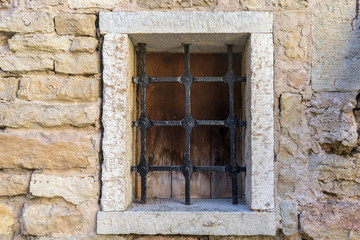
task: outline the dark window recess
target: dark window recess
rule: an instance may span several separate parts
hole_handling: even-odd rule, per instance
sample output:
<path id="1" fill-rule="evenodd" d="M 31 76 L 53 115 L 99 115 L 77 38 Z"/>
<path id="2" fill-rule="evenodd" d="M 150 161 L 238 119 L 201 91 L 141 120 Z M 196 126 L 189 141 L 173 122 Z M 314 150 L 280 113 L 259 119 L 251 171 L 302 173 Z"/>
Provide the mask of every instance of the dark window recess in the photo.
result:
<path id="1" fill-rule="evenodd" d="M 149 77 L 146 72 L 145 66 L 146 44 L 140 43 L 138 46 L 140 61 L 140 70 L 139 77 L 133 78 L 133 82 L 140 85 L 140 116 L 138 120 L 133 122 L 133 126 L 139 127 L 140 133 L 140 160 L 138 166 L 132 166 L 131 170 L 139 173 L 141 180 L 141 202 L 146 204 L 147 181 L 147 174 L 152 171 L 158 171 L 179 172 L 183 174 L 185 181 L 185 204 L 190 206 L 190 179 L 192 174 L 198 172 L 226 172 L 231 179 L 232 201 L 233 204 L 238 204 L 238 173 L 246 171 L 245 167 L 239 166 L 236 159 L 236 136 L 241 130 L 241 126 L 245 126 L 245 122 L 238 119 L 235 112 L 235 83 L 240 82 L 245 82 L 245 78 L 236 76 L 233 70 L 233 45 L 227 45 L 228 52 L 227 55 L 228 67 L 226 75 L 222 77 L 193 77 L 190 72 L 190 60 L 189 45 L 185 43 L 184 47 L 185 57 L 184 61 L 185 69 L 184 75 L 177 77 Z M 181 83 L 185 91 L 185 115 L 182 119 L 168 120 L 152 120 L 147 117 L 146 100 L 147 89 L 148 85 L 154 83 Z M 151 127 L 172 127 L 183 128 L 185 137 L 184 155 L 182 160 L 183 164 L 179 166 L 157 166 L 151 164 L 154 163 L 154 157 L 146 152 L 147 131 Z M 219 83 L 226 84 L 228 88 L 228 95 L 229 99 L 227 112 L 228 114 L 227 118 L 223 120 L 201 120 L 193 118 L 191 112 L 191 103 L 195 104 L 191 98 L 191 90 L 193 83 L 209 84 Z M 196 137 L 192 136 L 192 131 L 197 126 L 203 126 L 207 128 L 217 127 L 226 129 L 219 131 L 226 132 L 225 136 L 229 138 L 229 160 L 226 165 L 216 164 L 220 160 L 218 155 L 211 157 L 215 159 L 214 166 L 195 165 L 191 158 L 190 147 L 192 142 L 197 141 Z M 180 130 L 179 135 L 182 135 Z"/>

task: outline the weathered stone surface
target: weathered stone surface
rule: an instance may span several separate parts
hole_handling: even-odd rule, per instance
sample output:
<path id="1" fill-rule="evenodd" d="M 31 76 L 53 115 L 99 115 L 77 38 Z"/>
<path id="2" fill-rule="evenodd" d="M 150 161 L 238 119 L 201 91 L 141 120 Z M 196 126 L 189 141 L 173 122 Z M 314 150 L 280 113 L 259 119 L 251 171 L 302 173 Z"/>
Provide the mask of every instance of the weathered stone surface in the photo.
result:
<path id="1" fill-rule="evenodd" d="M 102 145 L 104 160 L 102 167 L 102 189 L 101 206 L 104 211 L 125 211 L 132 201 L 133 182 L 130 170 L 133 151 L 132 144 L 131 116 L 133 105 L 132 93 L 133 89 L 133 85 L 128 81 L 133 75 L 135 53 L 129 37 L 125 34 L 119 35 L 107 34 L 104 38 L 103 54 L 104 58 L 103 62 L 104 66 L 103 76 L 104 86 L 104 92 L 103 97 L 104 101 L 103 108 L 102 120 L 104 131 Z"/>
<path id="2" fill-rule="evenodd" d="M 315 50 L 314 54 L 312 74 L 312 86 L 315 91 L 354 91 L 360 89 L 359 70 L 360 59 L 359 55 L 360 47 L 360 43 L 358 40 L 360 36 L 360 21 L 355 19 L 357 1 L 347 0 L 331 1 L 333 0 L 322 0 L 315 5 L 313 17 L 313 38 Z"/>
<path id="3" fill-rule="evenodd" d="M 0 12 L 0 31 L 9 32 L 30 33 L 37 32 L 48 33 L 54 31 L 54 25 L 53 18 L 50 13 L 40 12 L 17 12 L 15 11 L 10 13 L 8 12 Z"/>
<path id="4" fill-rule="evenodd" d="M 40 240 L 129 240 L 126 238 L 121 236 L 111 235 L 73 235 L 71 236 L 66 236 L 57 238 L 49 237 L 42 237 L 38 239 Z M 158 237 L 160 236 L 155 236 Z M 136 239 L 138 240 L 138 238 Z"/>
<path id="5" fill-rule="evenodd" d="M 322 155 L 318 154 L 314 154 L 310 156 L 309 166 L 310 164 L 310 170 L 318 172 L 317 177 L 322 192 L 336 196 L 342 197 L 343 196 L 351 197 L 356 196 L 360 196 L 360 178 L 359 174 L 360 170 L 360 159 L 355 157 L 346 156 L 346 157 L 333 154 Z"/>
<path id="6" fill-rule="evenodd" d="M 11 51 L 23 52 L 32 51 L 44 51 L 48 52 L 67 51 L 69 50 L 72 42 L 68 37 L 52 35 L 36 35 L 34 36 L 16 36 L 10 39 L 9 40 L 9 47 Z"/>
<path id="7" fill-rule="evenodd" d="M 249 207 L 254 210 L 269 210 L 274 208 L 274 116 L 273 105 L 274 107 L 273 80 L 273 39 L 272 34 L 255 34 L 250 35 L 248 47 L 244 52 L 243 58 L 245 62 L 246 76 L 248 80 L 245 85 L 246 119 L 247 126 L 245 136 L 245 141 L 249 145 L 245 149 L 245 165 L 251 166 L 246 175 L 245 195 L 246 201 Z"/>
<path id="8" fill-rule="evenodd" d="M 21 102 L 17 103 L 0 103 L 0 127 L 7 127 L 18 128 L 22 127 L 26 128 L 47 127 L 71 126 L 80 127 L 84 127 L 94 125 L 98 122 L 100 111 L 98 103 L 69 104 L 53 103 L 54 104 L 46 103 L 38 103 Z"/>
<path id="9" fill-rule="evenodd" d="M 40 71 L 51 70 L 55 69 L 54 68 L 54 62 L 52 56 L 48 55 L 17 55 L 13 56 L 5 56 L 0 58 L 0 67 L 3 71 L 14 72 Z"/>
<path id="10" fill-rule="evenodd" d="M 62 13 L 62 14 L 55 16 L 55 26 L 56 32 L 60 35 L 65 35 L 86 36 L 90 36 L 94 37 L 96 33 L 96 29 L 95 24 L 96 16 L 94 15 L 80 14 L 76 14 Z"/>
<path id="11" fill-rule="evenodd" d="M 228 212 L 216 211 L 205 211 L 197 212 L 196 210 L 188 211 L 165 211 L 160 208 L 160 210 L 142 210 L 140 209 L 132 211 L 116 212 L 106 212 L 100 211 L 97 215 L 97 234 L 144 234 L 148 235 L 163 234 L 206 235 L 216 235 L 220 236 L 235 235 L 265 235 L 274 236 L 276 231 L 275 222 L 275 212 L 253 212 L 248 210 L 242 211 L 232 211 Z"/>
<path id="12" fill-rule="evenodd" d="M 74 52 L 85 52 L 94 53 L 98 45 L 98 40 L 94 38 L 90 37 L 76 37 L 73 41 L 73 42 L 71 46 L 71 51 Z"/>
<path id="13" fill-rule="evenodd" d="M 12 196 L 16 195 L 27 194 L 28 192 L 30 180 L 31 173 L 29 172 L 0 172 L 0 196 Z"/>
<path id="14" fill-rule="evenodd" d="M 300 230 L 306 235 L 314 239 L 360 239 L 360 205 L 357 203 L 342 202 L 344 203 L 326 204 L 328 203 L 315 203 L 315 204 L 306 206 L 300 216 Z"/>
<path id="15" fill-rule="evenodd" d="M 264 7 L 266 4 L 266 0 L 240 0 L 240 4 L 243 8 L 252 10 L 253 9 Z"/>
<path id="16" fill-rule="evenodd" d="M 20 81 L 20 85 L 18 93 L 18 97 L 21 99 L 30 100 L 52 100 L 71 101 L 75 100 L 80 101 L 93 101 L 99 98 L 100 92 L 100 82 L 98 78 L 87 78 L 78 76 L 76 77 L 71 76 L 45 75 L 27 75 L 22 77 Z"/>
<path id="17" fill-rule="evenodd" d="M 0 0 L 0 9 L 5 8 L 9 8 L 13 5 L 13 1 L 11 0 Z"/>
<path id="18" fill-rule="evenodd" d="M 13 101 L 16 97 L 16 92 L 18 88 L 18 79 L 14 78 L 0 78 L 0 100 L 9 101 Z"/>
<path id="19" fill-rule="evenodd" d="M 10 232 L 15 220 L 12 216 L 12 212 L 10 208 L 7 206 L 1 203 L 0 204 L 0 238 L 3 239 L 3 238 L 5 239 L 6 235 Z"/>
<path id="20" fill-rule="evenodd" d="M 279 195 L 282 196 L 286 194 L 290 194 L 294 193 L 295 189 L 296 182 L 297 182 L 296 178 L 296 174 L 293 170 L 289 169 L 282 169 L 279 174 L 277 185 Z"/>
<path id="21" fill-rule="evenodd" d="M 64 54 L 56 56 L 55 61 L 55 71 L 59 73 L 74 74 L 95 74 L 100 72 L 100 60 L 98 55 L 96 54 Z"/>
<path id="22" fill-rule="evenodd" d="M 112 33 L 110 34 L 153 33 L 209 33 L 210 31 L 213 33 L 271 33 L 273 28 L 273 14 L 269 12 L 182 12 L 159 12 L 146 11 L 141 13 L 137 12 L 100 12 L 99 26 L 102 34 Z M 207 23 L 203 24 L 203 19 L 207 19 Z M 177 18 L 177 22 L 173 20 Z M 260 24 L 253 24 L 255 23 L 262 23 Z"/>
<path id="23" fill-rule="evenodd" d="M 308 7 L 309 5 L 309 0 L 272 0 L 273 7 L 274 6 L 283 9 L 304 9 Z"/>
<path id="24" fill-rule="evenodd" d="M 309 110 L 312 116 L 309 122 L 309 124 L 313 129 L 314 138 L 322 147 L 326 152 L 343 153 L 349 153 L 357 144 L 358 137 L 356 123 L 352 110 L 356 104 L 355 97 L 356 99 L 357 92 L 341 93 L 331 92 L 327 93 L 316 93 L 313 100 L 311 101 Z"/>
<path id="25" fill-rule="evenodd" d="M 65 131 L 44 131 L 33 130 L 29 131 L 9 131 L 1 132 L 0 137 L 0 168 L 15 168 L 38 169 L 60 169 L 83 168 L 87 167 L 98 159 L 98 152 L 99 150 L 96 142 L 98 141 L 98 133 L 90 131 L 91 132 Z"/>
<path id="26" fill-rule="evenodd" d="M 49 6 L 57 6 L 62 4 L 64 0 L 28 0 L 27 3 L 27 7 L 35 9 Z"/>
<path id="27" fill-rule="evenodd" d="M 301 95 L 297 94 L 285 93 L 281 95 L 281 113 L 280 122 L 283 136 L 284 135 L 288 135 L 290 138 L 295 139 L 299 139 L 301 132 L 300 124 L 302 112 L 301 109 L 301 104 L 302 100 Z"/>
<path id="28" fill-rule="evenodd" d="M 80 0 L 68 0 L 69 7 L 74 9 L 93 8 L 112 9 L 113 9 L 118 2 L 120 1 L 118 0 L 109 0 L 105 1 L 99 0 L 86 0 L 88 1 Z"/>
<path id="29" fill-rule="evenodd" d="M 34 174 L 31 176 L 30 189 L 30 193 L 34 196 L 51 198 L 54 197 L 62 197 L 67 201 L 73 204 L 77 205 L 86 201 L 94 200 L 98 199 L 94 197 L 95 193 L 95 182 L 93 177 L 63 177 L 41 174 Z"/>
<path id="30" fill-rule="evenodd" d="M 167 9 L 177 7 L 185 8 L 198 7 L 212 7 L 216 6 L 217 2 L 216 0 L 195 0 L 191 1 L 185 0 L 176 0 L 178 1 L 172 0 L 137 0 L 137 3 L 140 7 L 154 9 L 163 9 L 163 8 Z"/>
<path id="31" fill-rule="evenodd" d="M 285 236 L 290 236 L 296 234 L 298 230 L 298 216 L 297 203 L 293 202 L 283 201 L 280 204 L 280 214 L 283 228 L 282 229 L 283 232 Z"/>
<path id="32" fill-rule="evenodd" d="M 21 220 L 22 228 L 22 233 L 26 235 L 32 235 L 39 236 L 59 234 L 66 233 L 73 233 L 80 230 L 84 220 L 81 216 L 76 214 L 73 210 L 55 205 L 41 204 L 35 204 L 31 205 L 25 205 L 23 215 Z"/>

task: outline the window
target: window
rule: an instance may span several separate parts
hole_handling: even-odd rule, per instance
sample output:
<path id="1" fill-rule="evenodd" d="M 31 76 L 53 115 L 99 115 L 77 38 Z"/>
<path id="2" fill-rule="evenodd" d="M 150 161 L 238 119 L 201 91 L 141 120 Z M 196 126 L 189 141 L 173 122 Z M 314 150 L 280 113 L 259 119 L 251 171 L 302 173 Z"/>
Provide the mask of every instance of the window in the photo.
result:
<path id="1" fill-rule="evenodd" d="M 263 12 L 146 12 L 100 13 L 100 31 L 104 34 L 103 59 L 104 100 L 102 121 L 104 126 L 103 145 L 102 185 L 101 208 L 97 217 L 97 233 L 102 234 L 183 234 L 206 235 L 275 235 L 276 227 L 274 208 L 274 180 L 273 163 L 274 159 L 273 118 L 273 53 L 272 30 L 272 13 Z M 140 42 L 149 43 L 150 51 L 163 52 L 170 48 L 176 48 L 185 42 L 194 43 L 210 52 L 218 46 L 223 46 L 229 41 L 237 43 L 243 42 L 247 44 L 242 53 L 242 68 L 247 80 L 243 92 L 246 121 L 244 147 L 244 157 L 246 172 L 244 187 L 245 204 L 234 205 L 222 200 L 207 200 L 195 201 L 189 206 L 175 202 L 156 202 L 152 204 L 140 204 L 132 203 L 135 196 L 135 174 L 129 170 L 136 164 L 136 142 L 132 140 L 136 134 L 131 122 L 136 118 L 136 112 L 132 110 L 136 104 L 136 98 L 131 80 L 135 75 L 135 55 L 134 46 Z"/>
<path id="2" fill-rule="evenodd" d="M 209 173 L 224 172 L 228 173 L 231 179 L 231 195 L 233 204 L 238 204 L 238 174 L 245 171 L 245 167 L 239 167 L 236 155 L 236 135 L 238 127 L 245 126 L 245 121 L 238 120 L 235 111 L 235 84 L 239 82 L 245 82 L 245 77 L 236 76 L 233 69 L 233 45 L 227 44 L 228 68 L 225 77 L 192 77 L 190 67 L 190 44 L 184 44 L 184 74 L 179 77 L 148 77 L 146 70 L 146 43 L 138 43 L 140 59 L 140 76 L 133 79 L 140 87 L 140 115 L 137 121 L 132 122 L 140 129 L 140 160 L 131 170 L 140 173 L 141 191 L 141 202 L 146 204 L 147 196 L 147 185 L 148 173 L 155 172 L 166 172 L 153 178 L 163 180 L 154 186 L 155 197 L 168 196 L 180 196 L 182 191 L 177 188 L 184 185 L 185 204 L 190 206 L 190 194 L 192 173 L 206 173 L 195 177 L 197 182 L 195 196 L 218 197 L 226 197 L 218 194 L 221 189 L 211 187 L 211 185 L 219 184 L 218 179 L 207 181 L 206 177 L 217 176 Z M 191 147 L 205 138 L 193 137 L 200 131 L 211 138 L 209 132 L 210 128 L 194 128 L 198 126 L 223 126 L 228 128 L 229 135 L 222 130 L 219 138 L 224 139 L 226 134 L 229 139 L 228 150 L 229 154 L 227 164 L 222 166 L 215 166 L 208 163 L 206 153 L 191 154 L 191 149 L 200 147 Z M 221 114 L 223 106 L 216 108 L 216 113 L 224 116 L 220 119 L 202 119 L 200 112 L 210 106 L 193 101 L 195 93 L 199 95 L 211 94 L 211 92 L 202 93 L 196 90 L 196 83 L 203 83 L 202 87 L 209 90 L 213 83 L 226 83 L 228 91 L 227 102 L 227 115 Z M 149 115 L 156 117 L 155 110 L 157 106 L 152 107 L 151 103 L 159 99 L 166 102 L 173 97 L 166 92 L 174 88 L 170 83 L 174 84 L 179 82 L 183 85 L 185 98 L 182 103 L 173 102 L 173 106 L 181 105 L 171 111 L 176 112 L 186 112 L 179 120 L 170 119 L 163 114 L 164 109 L 157 110 L 164 119 L 155 120 Z M 173 144 L 183 150 L 168 153 L 166 151 L 174 147 L 168 144 L 170 138 L 155 138 L 152 142 L 149 138 L 157 135 L 151 134 L 150 127 L 165 127 L 159 129 L 160 135 L 167 129 L 171 129 L 173 134 L 177 133 L 176 139 L 180 140 L 185 137 L 183 145 Z M 164 161 L 167 165 L 154 165 L 154 154 L 147 154 L 148 144 L 153 152 L 159 152 L 155 157 L 161 159 L 166 155 Z M 182 172 L 184 179 L 184 183 L 178 180 L 179 174 L 169 177 L 169 172 Z M 163 187 L 170 186 L 171 195 L 161 191 Z M 155 87 L 165 83 L 166 91 L 161 91 L 161 87 Z M 206 148 L 209 143 L 205 137 L 206 144 L 202 144 L 201 148 Z M 162 64 L 154 66 L 157 70 L 163 68 Z M 182 127 L 185 131 L 185 136 L 179 128 L 175 129 L 174 127 Z M 211 195 L 211 189 L 219 190 Z M 212 96 L 218 99 L 222 94 Z M 175 97 L 179 91 L 173 91 Z M 148 108 L 154 108 L 149 113 Z M 192 117 L 198 114 L 198 119 Z M 199 159 L 195 165 L 194 159 Z M 211 181 L 210 187 L 206 185 Z M 217 153 L 217 159 L 221 154 Z M 241 140 L 241 135 L 237 138 Z M 228 185 L 223 185 L 225 189 Z"/>

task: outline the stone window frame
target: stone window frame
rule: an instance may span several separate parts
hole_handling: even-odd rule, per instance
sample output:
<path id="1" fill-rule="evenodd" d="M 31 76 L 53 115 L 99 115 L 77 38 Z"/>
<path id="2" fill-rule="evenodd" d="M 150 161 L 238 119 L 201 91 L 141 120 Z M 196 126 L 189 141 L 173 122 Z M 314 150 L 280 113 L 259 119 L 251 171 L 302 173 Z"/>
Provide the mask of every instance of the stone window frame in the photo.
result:
<path id="1" fill-rule="evenodd" d="M 149 12 L 100 12 L 100 32 L 104 35 L 103 50 L 103 102 L 102 123 L 104 128 L 102 145 L 103 157 L 102 169 L 101 210 L 97 215 L 97 234 L 178 234 L 201 235 L 276 235 L 276 220 L 274 206 L 274 121 L 273 117 L 274 95 L 273 84 L 274 80 L 273 65 L 273 14 L 269 12 L 172 12 L 147 11 Z M 245 178 L 245 204 L 234 207 L 225 206 L 219 208 L 224 202 L 214 203 L 218 207 L 198 208 L 194 203 L 190 211 L 186 207 L 172 206 L 173 210 L 161 210 L 158 206 L 142 207 L 130 207 L 134 197 L 134 174 L 129 170 L 135 161 L 132 120 L 134 120 L 134 99 L 132 78 L 135 71 L 135 52 L 131 39 L 131 35 L 150 35 L 154 37 L 164 33 L 177 35 L 188 34 L 248 34 L 248 39 L 243 54 L 243 67 L 247 80 L 245 84 L 245 102 L 246 124 L 244 147 L 245 163 L 247 170 Z"/>

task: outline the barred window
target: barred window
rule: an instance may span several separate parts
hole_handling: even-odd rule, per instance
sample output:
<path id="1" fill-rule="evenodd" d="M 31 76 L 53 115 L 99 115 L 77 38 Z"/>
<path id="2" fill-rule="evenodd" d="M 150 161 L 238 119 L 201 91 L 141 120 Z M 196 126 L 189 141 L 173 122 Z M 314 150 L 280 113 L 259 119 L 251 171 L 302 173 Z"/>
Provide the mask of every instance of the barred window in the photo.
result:
<path id="1" fill-rule="evenodd" d="M 241 83 L 245 82 L 245 77 L 240 77 L 240 54 L 233 54 L 233 44 L 222 47 L 225 53 L 209 54 L 190 54 L 191 45 L 184 44 L 184 54 L 168 53 L 151 53 L 146 55 L 146 44 L 140 42 L 138 46 L 139 64 L 139 76 L 133 80 L 139 85 L 138 89 L 139 107 L 138 120 L 133 122 L 139 129 L 139 149 L 138 164 L 131 169 L 139 173 L 137 188 L 141 202 L 145 203 L 147 198 L 185 198 L 185 204 L 190 206 L 190 198 L 232 198 L 232 204 L 238 204 L 238 199 L 241 194 L 241 172 L 246 172 L 242 164 L 241 148 L 242 134 L 242 128 L 246 122 L 242 120 L 241 101 Z"/>

